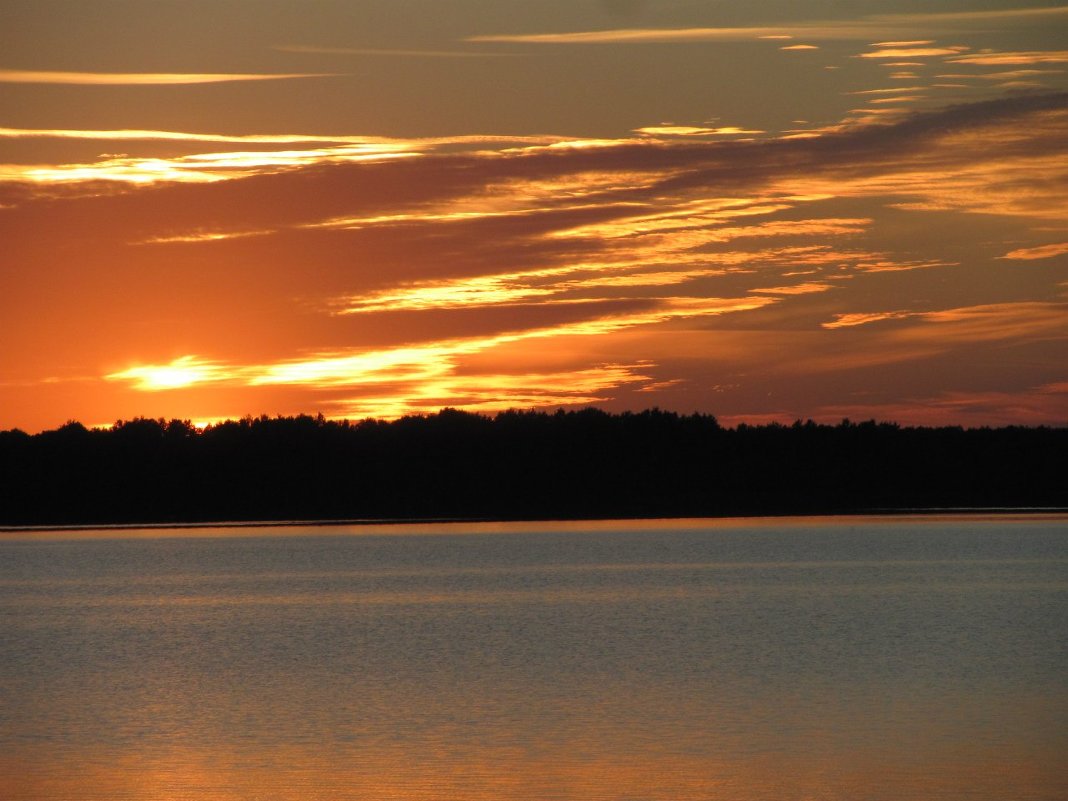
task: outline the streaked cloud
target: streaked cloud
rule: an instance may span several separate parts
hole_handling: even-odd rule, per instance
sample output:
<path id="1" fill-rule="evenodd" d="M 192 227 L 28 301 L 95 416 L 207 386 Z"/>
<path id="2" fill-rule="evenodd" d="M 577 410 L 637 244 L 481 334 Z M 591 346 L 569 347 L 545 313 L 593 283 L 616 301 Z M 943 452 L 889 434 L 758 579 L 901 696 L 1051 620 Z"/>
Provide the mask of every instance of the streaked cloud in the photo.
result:
<path id="1" fill-rule="evenodd" d="M 154 73 L 114 73 L 92 72 L 38 71 L 0 69 L 0 83 L 87 85 L 105 86 L 132 85 L 176 85 L 252 81 L 261 81 L 337 77 L 336 73 Z"/>
<path id="2" fill-rule="evenodd" d="M 853 91 L 846 94 L 855 95 L 876 95 L 903 94 L 913 92 L 922 91 L 924 87 L 918 86 L 913 86 L 909 87 L 898 87 L 877 89 Z"/>
<path id="3" fill-rule="evenodd" d="M 892 41 L 876 42 L 872 44 L 873 47 L 888 48 L 901 48 L 927 46 L 935 44 L 935 40 L 906 40 L 902 41 Z"/>
<path id="4" fill-rule="evenodd" d="M 0 128 L 0 139 L 34 139 L 38 138 L 77 139 L 107 141 L 163 141 L 209 143 L 280 144 L 317 143 L 352 144 L 385 144 L 396 141 L 380 137 L 311 135 L 307 134 L 260 134 L 232 135 L 224 134 L 122 129 L 113 130 L 32 129 L 16 128 Z"/>
<path id="5" fill-rule="evenodd" d="M 621 29 L 552 33 L 484 35 L 469 37 L 465 41 L 536 44 L 634 44 L 688 42 L 768 40 L 796 38 L 862 40 L 870 37 L 870 29 L 862 25 L 844 25 L 828 24 L 823 26 L 807 25 L 768 27 L 707 27 L 663 29 Z"/>
<path id="6" fill-rule="evenodd" d="M 1068 303 L 1026 301 L 1000 303 L 933 311 L 915 315 L 920 322 L 931 324 L 906 327 L 894 332 L 892 336 L 899 341 L 927 341 L 940 343 L 943 348 L 962 341 L 971 344 L 1045 337 L 1053 335 L 1068 336 Z"/>
<path id="7" fill-rule="evenodd" d="M 884 48 L 859 54 L 859 58 L 873 59 L 896 58 L 913 58 L 957 55 L 968 48 L 955 46 L 953 47 L 893 48 Z"/>
<path id="8" fill-rule="evenodd" d="M 637 133 L 658 136 L 746 136 L 765 134 L 764 130 L 747 129 L 731 126 L 718 127 L 714 128 L 687 126 L 665 125 L 658 125 L 633 129 Z"/>
<path id="9" fill-rule="evenodd" d="M 285 134 L 228 134 L 126 129 L 104 130 L 0 128 L 0 139 L 32 139 L 43 138 L 112 141 L 162 141 L 208 143 L 263 144 L 271 145 L 312 143 L 362 145 L 403 146 L 408 149 L 442 146 L 521 145 L 547 145 L 570 141 L 570 137 L 541 135 L 467 135 L 409 138 L 289 133 Z"/>
<path id="10" fill-rule="evenodd" d="M 35 203 L 33 192 L 0 214 L 0 237 L 21 236 L 19 253 L 2 256 L 18 276 L 17 292 L 2 300 L 5 321 L 27 339 L 46 340 L 58 314 L 87 335 L 62 348 L 124 347 L 139 358 L 103 362 L 98 389 L 150 413 L 197 400 L 207 419 L 228 399 L 279 398 L 270 410 L 320 409 L 333 416 L 394 415 L 451 405 L 480 410 L 589 403 L 657 402 L 667 395 L 764 414 L 775 383 L 812 375 L 840 391 L 875 366 L 925 373 L 930 363 L 981 346 L 1021 348 L 1041 355 L 1064 339 L 1064 305 L 1030 284 L 1031 297 L 1000 302 L 987 287 L 1008 241 L 1025 251 L 1046 247 L 1032 226 L 1064 226 L 1068 100 L 1062 95 L 1016 97 L 904 116 L 897 122 L 827 128 L 800 140 L 769 135 L 750 141 L 660 132 L 583 146 L 536 138 L 487 146 L 490 136 L 447 148 L 397 141 L 266 143 L 253 160 L 251 147 L 202 159 L 219 180 L 197 184 L 176 179 Z M 21 298 L 43 290 L 50 268 L 77 290 L 77 301 L 27 317 Z M 89 310 L 104 307 L 113 330 L 91 331 Z M 141 322 L 146 304 L 169 323 L 151 331 Z M 76 262 L 64 257 L 58 243 L 74 236 L 80 244 Z M 909 230 L 923 230 L 932 243 L 913 249 Z M 132 301 L 116 308 L 116 292 Z"/>
<path id="11" fill-rule="evenodd" d="M 1034 247 L 1016 249 L 1006 254 L 1001 258 L 1015 260 L 1038 260 L 1056 257 L 1068 253 L 1068 242 L 1043 245 Z"/>
<path id="12" fill-rule="evenodd" d="M 266 172 L 330 163 L 373 161 L 411 157 L 419 154 L 408 145 L 382 143 L 280 151 L 273 150 L 202 153 L 168 159 L 119 156 L 88 164 L 68 164 L 52 166 L 0 164 L 0 180 L 47 184 L 70 182 L 112 181 L 135 184 L 148 184 L 160 182 L 212 182 Z"/>
<path id="13" fill-rule="evenodd" d="M 185 234 L 158 236 L 143 240 L 135 244 L 164 244 L 187 243 L 203 243 L 254 236 L 268 235 L 271 231 L 234 231 L 230 232 L 218 231 L 199 231 Z"/>
<path id="14" fill-rule="evenodd" d="M 643 373 L 649 363 L 634 364 L 609 364 L 567 371 L 520 373 L 499 373 L 444 376 L 437 380 L 405 384 L 399 391 L 384 395 L 365 395 L 332 402 L 331 416 L 354 419 L 371 417 L 391 420 L 404 415 L 434 413 L 446 406 L 462 406 L 465 410 L 482 413 L 491 413 L 514 409 L 529 409 L 602 403 L 610 399 L 623 386 L 639 384 L 638 392 L 651 385 L 651 377 Z"/>
<path id="15" fill-rule="evenodd" d="M 754 289 L 755 293 L 761 294 L 784 295 L 801 295 L 825 292 L 825 291 L 836 288 L 833 284 L 814 282 L 807 282 L 793 285 L 764 288 Z"/>
<path id="16" fill-rule="evenodd" d="M 965 55 L 959 55 L 946 59 L 949 63 L 991 66 L 1044 64 L 1051 63 L 1068 63 L 1068 51 L 1019 51 L 1017 52 L 983 52 Z"/>
<path id="17" fill-rule="evenodd" d="M 370 387 L 371 393 L 332 401 L 337 417 L 368 416 L 393 417 L 453 404 L 483 411 L 601 401 L 607 398 L 589 395 L 629 383 L 649 381 L 649 377 L 636 371 L 646 365 L 605 364 L 566 372 L 544 373 L 473 374 L 463 371 L 460 359 L 504 344 L 560 337 L 587 337 L 678 318 L 714 315 L 757 309 L 774 302 L 772 298 L 665 298 L 651 311 L 611 315 L 551 328 L 511 332 L 493 336 L 448 340 L 384 349 L 335 354 L 256 365 L 228 365 L 188 354 L 167 364 L 138 365 L 104 376 L 107 381 L 130 383 L 133 388 L 145 392 L 188 389 L 198 384 L 228 383 L 249 386 L 305 386 L 346 390 Z M 374 395 L 376 386 L 389 388 L 389 395 Z"/>
<path id="18" fill-rule="evenodd" d="M 1001 81 L 1008 81 L 1025 78 L 1034 78 L 1040 76 L 1063 74 L 1064 70 L 1044 70 L 1023 69 L 1019 70 L 1010 70 L 991 73 L 948 73 L 936 75 L 938 79 L 955 80 L 974 80 Z"/>
<path id="19" fill-rule="evenodd" d="M 273 49 L 282 52 L 305 54 L 373 56 L 392 57 L 431 58 L 482 58 L 515 57 L 517 54 L 472 50 L 430 50 L 408 49 L 385 49 L 334 47 L 310 45 L 277 45 Z"/>
<path id="20" fill-rule="evenodd" d="M 1012 24 L 1034 24 L 1050 18 L 1068 16 L 1068 6 L 955 12 L 926 12 L 870 15 L 851 20 L 832 20 L 808 23 L 788 23 L 776 26 L 658 28 L 636 28 L 546 33 L 502 34 L 471 36 L 464 41 L 539 44 L 605 44 L 713 41 L 748 41 L 798 38 L 816 40 L 890 40 L 877 42 L 875 46 L 886 47 L 932 43 L 923 34 L 942 28 L 957 31 L 971 27 L 964 23 L 975 23 L 977 28 L 987 23 Z"/>
<path id="21" fill-rule="evenodd" d="M 870 312 L 840 313 L 835 315 L 832 321 L 820 323 L 822 327 L 826 329 L 847 328 L 887 320 L 902 319 L 913 315 L 909 312 L 893 311 L 895 312 Z"/>
<path id="22" fill-rule="evenodd" d="M 940 12 L 921 12 L 877 15 L 871 18 L 878 20 L 911 21 L 933 24 L 944 22 L 979 22 L 996 21 L 1002 23 L 1014 21 L 1028 22 L 1053 17 L 1068 16 L 1068 5 L 1038 7 Z"/>

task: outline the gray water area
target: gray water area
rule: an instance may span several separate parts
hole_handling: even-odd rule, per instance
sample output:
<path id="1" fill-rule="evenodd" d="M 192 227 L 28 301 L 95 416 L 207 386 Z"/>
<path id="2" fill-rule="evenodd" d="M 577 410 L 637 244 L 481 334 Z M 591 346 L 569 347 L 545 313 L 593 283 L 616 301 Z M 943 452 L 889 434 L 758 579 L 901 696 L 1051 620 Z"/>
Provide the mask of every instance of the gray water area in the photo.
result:
<path id="1" fill-rule="evenodd" d="M 1068 522 L 1064 515 L 898 517 L 124 530 L 0 533 L 0 797 L 6 801 L 386 799 L 618 800 L 769 799 L 1060 801 L 1068 796 Z"/>

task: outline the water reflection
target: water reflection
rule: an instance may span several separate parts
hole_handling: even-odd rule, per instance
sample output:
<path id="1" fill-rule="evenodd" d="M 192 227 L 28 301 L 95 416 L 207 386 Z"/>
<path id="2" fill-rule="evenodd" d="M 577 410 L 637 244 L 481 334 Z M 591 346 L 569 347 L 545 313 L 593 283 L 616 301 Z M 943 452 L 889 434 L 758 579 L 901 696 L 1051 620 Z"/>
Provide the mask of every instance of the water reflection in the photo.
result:
<path id="1" fill-rule="evenodd" d="M 227 535 L 7 537 L 0 541 L 0 691 L 0 797 L 7 799 L 604 799 L 1060 799 L 1068 793 L 1060 758 L 1066 747 L 1068 651 L 1063 629 L 1068 573 L 1065 519 L 817 522 L 722 524 L 529 525 L 503 531 L 438 528 Z"/>

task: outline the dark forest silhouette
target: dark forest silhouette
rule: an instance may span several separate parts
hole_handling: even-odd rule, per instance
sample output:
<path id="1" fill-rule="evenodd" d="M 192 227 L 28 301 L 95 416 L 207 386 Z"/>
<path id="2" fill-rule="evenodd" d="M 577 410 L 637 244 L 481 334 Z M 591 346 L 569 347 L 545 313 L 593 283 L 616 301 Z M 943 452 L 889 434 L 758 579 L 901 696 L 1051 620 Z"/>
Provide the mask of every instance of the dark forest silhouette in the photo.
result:
<path id="1" fill-rule="evenodd" d="M 247 418 L 197 429 L 187 421 L 136 419 L 93 431 L 76 422 L 32 436 L 17 430 L 0 432 L 0 525 L 43 525 L 281 520 L 467 518 L 512 519 L 833 513 L 955 507 L 1068 507 L 1068 428 L 908 428 L 877 422 L 721 427 L 711 415 L 684 416 L 656 410 L 615 415 L 594 409 L 551 413 L 513 410 L 491 417 L 446 409 L 435 415 L 352 422 L 305 416 Z"/>

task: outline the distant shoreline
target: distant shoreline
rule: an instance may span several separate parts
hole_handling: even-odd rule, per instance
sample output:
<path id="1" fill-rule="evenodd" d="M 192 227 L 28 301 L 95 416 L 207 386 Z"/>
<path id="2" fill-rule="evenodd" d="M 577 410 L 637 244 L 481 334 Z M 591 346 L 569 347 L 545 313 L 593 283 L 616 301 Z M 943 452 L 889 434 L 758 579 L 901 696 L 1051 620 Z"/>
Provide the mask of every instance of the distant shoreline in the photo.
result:
<path id="1" fill-rule="evenodd" d="M 690 521 L 769 520 L 836 518 L 896 518 L 900 517 L 955 518 L 979 517 L 984 518 L 1034 518 L 1068 516 L 1068 507 L 954 507 L 950 508 L 911 508 L 866 510 L 847 512 L 833 512 L 777 513 L 713 516 L 598 517 L 590 518 L 527 517 L 523 518 L 388 518 L 274 520 L 121 523 L 9 526 L 0 525 L 0 534 L 94 531 L 181 530 L 196 530 L 218 528 L 251 529 L 297 527 L 339 528 L 344 526 L 367 527 L 381 526 L 482 524 L 592 522 Z"/>
<path id="2" fill-rule="evenodd" d="M 283 525 L 359 525 L 558 520 L 706 519 L 873 514 L 1030 514 L 1068 509 L 1068 484 L 1064 479 L 1064 456 L 1068 451 L 1068 429 L 1010 427 L 1001 429 L 911 428 L 875 422 L 721 427 L 712 415 L 683 416 L 658 410 L 613 414 L 590 408 L 571 412 L 509 412 L 490 417 L 448 409 L 433 416 L 352 423 L 311 417 L 242 419 L 199 430 L 185 421 L 135 419 L 106 430 L 89 430 L 77 423 L 36 435 L 0 431 L 0 528 L 20 530 Z"/>

